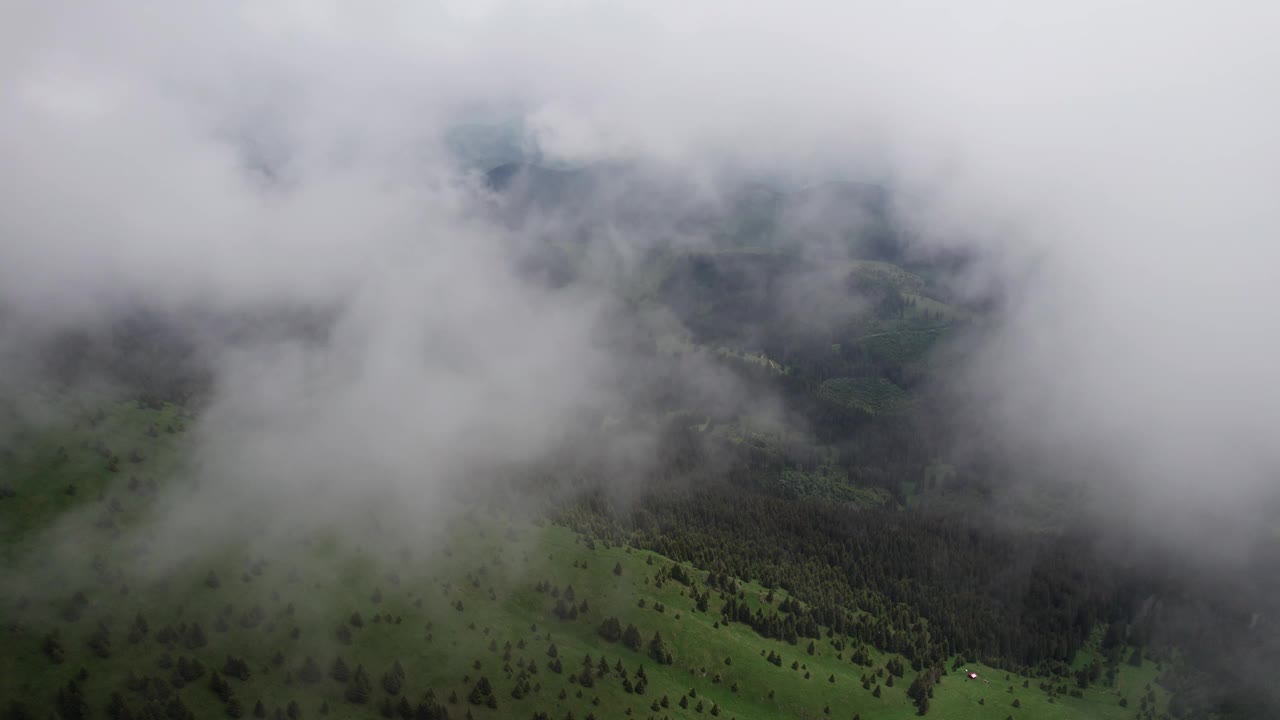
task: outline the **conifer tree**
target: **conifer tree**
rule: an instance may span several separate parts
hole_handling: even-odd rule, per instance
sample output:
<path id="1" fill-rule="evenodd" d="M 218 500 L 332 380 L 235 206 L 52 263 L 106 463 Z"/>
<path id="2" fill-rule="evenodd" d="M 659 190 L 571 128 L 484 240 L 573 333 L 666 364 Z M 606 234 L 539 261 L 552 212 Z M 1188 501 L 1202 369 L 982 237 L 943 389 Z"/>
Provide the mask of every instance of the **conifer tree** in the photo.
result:
<path id="1" fill-rule="evenodd" d="M 349 679 L 350 673 L 349 669 L 344 660 L 339 656 L 332 664 L 330 672 L 330 677 L 337 682 L 345 682 Z"/>
<path id="2" fill-rule="evenodd" d="M 304 683 L 311 684 L 319 682 L 322 678 L 322 671 L 312 656 L 306 656 L 302 665 L 298 672 L 298 676 Z"/>
<path id="3" fill-rule="evenodd" d="M 349 682 L 346 690 L 344 696 L 348 702 L 355 704 L 364 704 L 369 700 L 372 690 L 370 681 L 362 665 L 358 665 Z"/>
<path id="4" fill-rule="evenodd" d="M 660 664 L 672 664 L 671 654 L 661 636 L 660 631 L 655 631 L 653 636 L 648 645 L 648 654 L 651 659 Z"/>
<path id="5" fill-rule="evenodd" d="M 621 640 L 624 646 L 635 651 L 639 650 L 643 642 L 641 634 L 634 624 L 628 624 L 627 628 L 622 632 Z"/>

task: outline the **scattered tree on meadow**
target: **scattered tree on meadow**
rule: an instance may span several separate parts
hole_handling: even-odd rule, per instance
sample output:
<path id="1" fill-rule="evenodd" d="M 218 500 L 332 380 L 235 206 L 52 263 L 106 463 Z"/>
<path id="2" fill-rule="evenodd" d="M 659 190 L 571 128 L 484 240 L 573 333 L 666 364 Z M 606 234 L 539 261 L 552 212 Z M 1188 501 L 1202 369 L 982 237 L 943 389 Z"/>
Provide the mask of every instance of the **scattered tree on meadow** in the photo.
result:
<path id="1" fill-rule="evenodd" d="M 352 673 L 350 681 L 347 686 L 344 696 L 347 701 L 354 704 L 364 704 L 369 700 L 372 690 L 370 681 L 362 665 L 357 665 L 356 670 Z"/>
<path id="2" fill-rule="evenodd" d="M 323 675 L 321 670 L 314 658 L 308 655 L 306 656 L 302 665 L 298 671 L 298 676 L 305 684 L 314 684 L 320 681 Z"/>
<path id="3" fill-rule="evenodd" d="M 149 632 L 149 626 L 141 612 L 137 613 L 128 633 L 127 639 L 130 644 L 136 644 L 142 640 Z"/>
<path id="4" fill-rule="evenodd" d="M 212 692 L 224 703 L 229 701 L 233 695 L 233 691 L 229 683 L 215 670 L 211 676 L 209 686 Z"/>
<path id="5" fill-rule="evenodd" d="M 405 671 L 398 659 L 393 662 L 392 666 L 382 677 L 382 684 L 384 689 L 388 694 L 393 696 L 399 694 L 403 686 L 405 678 Z"/>
<path id="6" fill-rule="evenodd" d="M 197 659 L 189 659 L 184 656 L 180 656 L 177 661 L 176 666 L 176 674 L 185 682 L 192 682 L 202 677 L 205 672 L 205 668 L 201 662 Z"/>
<path id="7" fill-rule="evenodd" d="M 241 658 L 236 658 L 228 655 L 222 669 L 223 674 L 243 681 L 249 680 L 251 675 L 248 664 Z"/>
<path id="8" fill-rule="evenodd" d="M 123 696 L 118 692 L 114 692 L 110 695 L 106 710 L 108 717 L 112 720 L 133 720 L 134 716 Z"/>
<path id="9" fill-rule="evenodd" d="M 655 631 L 653 636 L 648 645 L 648 654 L 651 659 L 660 664 L 673 664 L 672 656 L 661 636 L 660 631 Z"/>
<path id="10" fill-rule="evenodd" d="M 186 629 L 182 636 L 182 640 L 184 647 L 189 650 L 196 650 L 205 647 L 208 643 L 206 634 L 199 622 L 192 622 Z"/>
<path id="11" fill-rule="evenodd" d="M 56 630 L 47 634 L 44 639 L 41 647 L 43 652 L 50 661 L 54 664 L 63 664 L 65 657 L 65 651 L 60 641 L 57 631 Z"/>
<path id="12" fill-rule="evenodd" d="M 641 634 L 638 629 L 634 624 L 629 624 L 622 633 L 621 640 L 624 646 L 635 651 L 639 651 L 643 642 Z"/>
<path id="13" fill-rule="evenodd" d="M 468 701 L 473 705 L 479 705 L 484 703 L 487 696 L 492 695 L 492 687 L 490 682 L 487 677 L 482 676 L 475 685 L 468 696 Z"/>

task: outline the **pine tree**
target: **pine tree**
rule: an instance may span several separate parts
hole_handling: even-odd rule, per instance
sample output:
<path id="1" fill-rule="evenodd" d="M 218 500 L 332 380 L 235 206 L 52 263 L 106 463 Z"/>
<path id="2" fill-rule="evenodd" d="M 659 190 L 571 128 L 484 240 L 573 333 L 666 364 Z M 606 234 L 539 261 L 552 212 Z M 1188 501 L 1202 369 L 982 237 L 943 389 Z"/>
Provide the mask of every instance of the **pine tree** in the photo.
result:
<path id="1" fill-rule="evenodd" d="M 105 659 L 110 657 L 112 652 L 110 636 L 107 626 L 103 623 L 99 623 L 96 630 L 91 636 L 88 643 L 89 648 L 97 657 Z"/>
<path id="2" fill-rule="evenodd" d="M 349 682 L 344 696 L 348 702 L 355 704 L 365 704 L 369 699 L 372 691 L 369 679 L 362 665 L 358 665 Z"/>
<path id="3" fill-rule="evenodd" d="M 598 634 L 604 639 L 609 642 L 617 642 L 622 638 L 623 632 L 619 620 L 615 617 L 610 616 L 605 618 L 602 622 L 598 630 Z"/>
<path id="4" fill-rule="evenodd" d="M 660 664 L 672 664 L 671 654 L 665 643 L 661 637 L 660 631 L 655 631 L 654 635 L 650 641 L 648 648 L 648 654 L 651 659 Z"/>
<path id="5" fill-rule="evenodd" d="M 298 672 L 298 676 L 304 683 L 311 684 L 319 682 L 322 678 L 322 671 L 316 662 L 311 656 L 307 656 Z"/>
<path id="6" fill-rule="evenodd" d="M 382 684 L 384 689 L 388 694 L 393 696 L 399 694 L 402 688 L 405 677 L 405 672 L 403 667 L 398 660 L 393 661 L 393 665 L 382 677 Z"/>
<path id="7" fill-rule="evenodd" d="M 627 628 L 622 632 L 621 640 L 624 646 L 635 651 L 639 651 L 643 642 L 641 634 L 634 624 L 628 624 Z"/>
<path id="8" fill-rule="evenodd" d="M 180 696 L 175 695 L 166 703 L 164 711 L 165 716 L 170 720 L 195 720 L 195 715 L 185 704 Z"/>
<path id="9" fill-rule="evenodd" d="M 468 702 L 473 705 L 479 705 L 485 702 L 485 696 L 492 694 L 492 688 L 491 684 L 487 678 L 482 676 L 472 689 L 468 696 Z"/>
<path id="10" fill-rule="evenodd" d="M 242 659 L 228 656 L 222 670 L 223 674 L 243 681 L 249 680 L 251 675 L 249 667 L 247 663 Z"/>
<path id="11" fill-rule="evenodd" d="M 123 696 L 118 692 L 113 692 L 110 697 L 107 707 L 107 714 L 110 720 L 133 720 L 134 716 Z M 12 715 L 5 714 L 6 719 Z"/>
<path id="12" fill-rule="evenodd" d="M 65 653 L 56 630 L 47 634 L 44 639 L 42 646 L 42 650 L 52 663 L 56 665 L 64 663 Z"/>
<path id="13" fill-rule="evenodd" d="M 207 637 L 199 622 L 194 622 L 188 629 L 183 638 L 184 646 L 190 650 L 194 650 L 207 646 Z"/>
<path id="14" fill-rule="evenodd" d="M 232 689 L 229 683 L 215 670 L 211 675 L 209 688 L 224 702 L 228 702 L 232 696 Z"/>

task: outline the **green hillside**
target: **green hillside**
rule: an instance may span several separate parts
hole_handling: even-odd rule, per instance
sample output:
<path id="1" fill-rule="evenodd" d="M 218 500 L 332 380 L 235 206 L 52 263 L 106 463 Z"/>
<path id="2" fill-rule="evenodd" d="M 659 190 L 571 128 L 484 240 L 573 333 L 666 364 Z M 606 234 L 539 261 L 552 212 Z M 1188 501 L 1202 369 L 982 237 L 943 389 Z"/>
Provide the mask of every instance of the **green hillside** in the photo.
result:
<path id="1" fill-rule="evenodd" d="M 155 490 L 179 460 L 184 415 L 174 406 L 150 409 L 124 403 L 85 414 L 71 425 L 30 432 L 4 454 L 7 496 L 0 504 L 8 574 L 0 600 L 7 621 L 5 652 L 0 654 L 0 696 L 10 702 L 6 717 L 44 717 L 52 708 L 62 717 L 544 717 L 909 718 L 919 712 L 906 693 L 921 670 L 852 638 L 819 632 L 818 639 L 770 640 L 720 614 L 727 602 L 787 614 L 794 599 L 788 593 L 676 563 L 659 554 L 580 535 L 565 527 L 513 519 L 499 509 L 463 508 L 421 543 L 407 544 L 390 530 L 334 535 L 321 528 L 243 538 L 237 545 L 180 552 L 170 571 L 142 572 L 135 535 L 155 502 Z M 1150 691 L 1154 708 L 1167 701 L 1151 662 L 1119 668 L 1114 684 L 1099 683 L 1081 691 L 1061 680 L 1027 679 L 956 659 L 932 688 L 929 714 L 949 718 L 1127 718 Z M 93 517 L 74 562 L 52 565 L 39 530 L 68 517 Z"/>

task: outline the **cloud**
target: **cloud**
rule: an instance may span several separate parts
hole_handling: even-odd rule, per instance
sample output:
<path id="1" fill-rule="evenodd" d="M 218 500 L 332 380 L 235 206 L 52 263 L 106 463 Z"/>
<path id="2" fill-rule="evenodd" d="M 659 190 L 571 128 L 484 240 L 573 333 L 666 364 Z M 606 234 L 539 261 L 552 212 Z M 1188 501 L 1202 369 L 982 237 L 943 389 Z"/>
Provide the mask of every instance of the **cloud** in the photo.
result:
<path id="1" fill-rule="evenodd" d="M 610 298 L 580 287 L 559 293 L 512 271 L 509 253 L 521 240 L 483 218 L 475 186 L 451 164 L 442 141 L 447 128 L 470 117 L 519 115 L 550 162 L 640 161 L 702 179 L 727 171 L 804 181 L 834 177 L 880 182 L 894 188 L 898 214 L 924 246 L 979 246 L 986 257 L 972 288 L 1000 287 L 1006 305 L 965 369 L 988 433 L 1044 462 L 1086 457 L 1100 478 L 1148 506 L 1235 513 L 1272 489 L 1280 458 L 1269 435 L 1280 420 L 1280 398 L 1270 365 L 1280 345 L 1275 283 L 1280 102 L 1267 89 L 1280 63 L 1270 35 L 1278 12 L 1272 3 L 963 3 L 586 3 L 543 3 L 94 3 L 25 3 L 10 9 L 0 41 L 0 194 L 0 301 L 12 314 L 52 322 L 80 322 L 127 303 L 238 312 L 274 303 L 337 309 L 334 333 L 322 351 L 285 346 L 228 353 L 207 425 L 221 454 L 263 459 L 270 446 L 244 434 L 256 424 L 287 430 L 294 448 L 331 449 L 308 472 L 351 475 L 367 457 L 414 459 L 482 456 L 492 446 L 518 457 L 550 444 L 554 431 L 611 393 L 610 370 L 620 362 L 592 339 Z M 615 238 L 624 246 L 644 234 L 628 230 Z"/>

